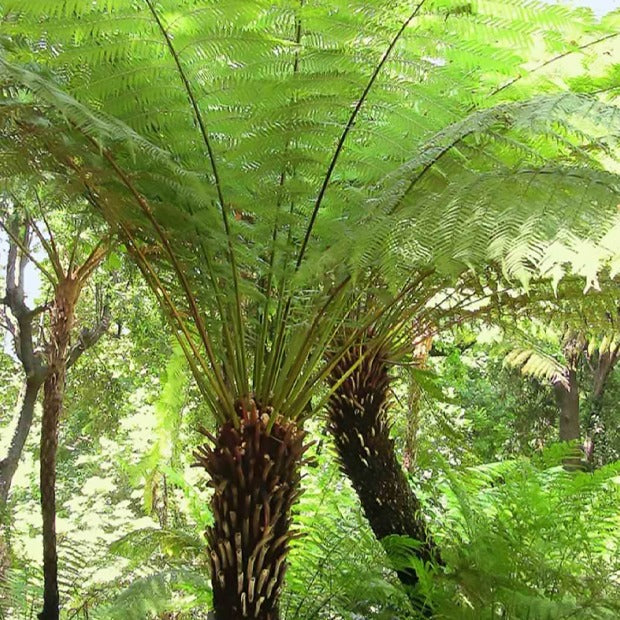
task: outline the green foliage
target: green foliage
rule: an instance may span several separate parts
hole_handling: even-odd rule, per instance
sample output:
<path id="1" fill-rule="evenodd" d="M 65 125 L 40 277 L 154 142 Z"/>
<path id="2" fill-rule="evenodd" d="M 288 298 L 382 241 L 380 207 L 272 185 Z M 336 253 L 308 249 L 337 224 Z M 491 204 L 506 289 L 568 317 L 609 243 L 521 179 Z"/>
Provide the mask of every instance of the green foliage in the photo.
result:
<path id="1" fill-rule="evenodd" d="M 322 437 L 319 448 L 312 456 L 312 464 L 306 468 L 308 486 L 296 509 L 295 522 L 303 536 L 296 541 L 291 552 L 286 588 L 281 604 L 282 617 L 291 620 L 334 618 L 353 620 L 360 617 L 381 620 L 410 617 L 412 613 L 407 597 L 389 567 L 389 563 L 382 548 L 374 538 L 360 511 L 354 492 L 341 477 L 332 455 L 328 437 Z M 110 552 L 128 559 L 127 571 L 118 581 L 108 584 L 109 594 L 92 609 L 95 618 L 132 617 L 150 617 L 147 613 L 164 612 L 181 612 L 180 618 L 201 619 L 210 605 L 210 588 L 205 579 L 207 556 L 201 536 L 179 523 L 175 529 L 146 528 L 135 531 L 111 544 Z M 206 513 L 198 521 L 209 519 Z"/>
<path id="2" fill-rule="evenodd" d="M 36 608 L 40 600 L 40 592 L 41 570 L 37 567 L 22 564 L 11 569 L 0 584 L 0 619 L 5 620 L 21 617 L 25 618 Z"/>
<path id="3" fill-rule="evenodd" d="M 17 376 L 17 364 L 15 359 L 10 355 L 8 351 L 3 348 L 0 351 L 0 384 L 4 387 L 0 396 L 0 428 L 7 428 L 11 421 L 13 412 L 18 403 L 19 385 L 16 380 Z M 4 441 L 5 435 L 9 441 L 8 432 L 3 432 L 3 440 L 0 444 L 0 449 L 3 453 L 6 448 Z"/>
<path id="4" fill-rule="evenodd" d="M 565 618 L 615 618 L 620 610 L 620 598 L 616 581 L 619 569 L 620 538 L 618 534 L 619 468 L 617 463 L 591 473 L 566 472 L 561 466 L 550 467 L 542 461 L 519 460 L 487 465 L 457 473 L 445 469 L 448 485 L 446 490 L 444 526 L 447 534 L 444 556 L 447 564 L 445 581 L 452 600 L 440 602 L 439 617 L 480 618 L 502 617 L 540 619 Z"/>
<path id="5" fill-rule="evenodd" d="M 620 190 L 614 164 L 620 120 L 612 95 L 595 87 L 567 93 L 568 69 L 555 76 L 547 67 L 570 56 L 586 65 L 594 81 L 609 71 L 609 62 L 591 63 L 599 46 L 613 45 L 615 23 L 559 7 L 517 0 L 466 5 L 457 0 L 425 0 L 417 5 L 379 1 L 329 4 L 284 0 L 268 7 L 261 2 L 227 0 L 214 7 L 197 0 L 133 3 L 3 2 L 8 48 L 0 61 L 4 97 L 0 115 L 7 138 L 2 147 L 19 151 L 15 157 L 2 159 L 5 177 L 35 160 L 38 178 L 71 179 L 69 187 L 87 194 L 90 202 L 120 234 L 174 326 L 206 401 L 218 419 L 235 418 L 234 398 L 251 393 L 282 415 L 301 416 L 313 392 L 325 377 L 322 353 L 343 321 L 353 319 L 360 331 L 383 314 L 388 329 L 411 303 L 414 277 L 429 270 L 452 280 L 467 269 L 498 263 L 506 276 L 529 281 L 542 267 L 557 279 L 567 263 L 591 279 L 603 263 L 617 261 L 615 217 Z M 386 308 L 372 312 L 356 292 L 367 285 L 369 274 L 387 285 Z M 585 267 L 580 259 L 584 243 L 598 249 Z M 531 70 L 528 62 L 535 47 L 545 60 Z"/>
<path id="6" fill-rule="evenodd" d="M 168 612 L 176 612 L 176 618 L 191 618 L 195 620 L 207 619 L 206 612 L 200 612 L 199 608 L 205 605 L 206 593 L 209 588 L 209 583 L 205 576 L 190 570 L 177 569 L 177 570 L 154 574 L 141 578 L 134 575 L 130 584 L 109 602 L 98 606 L 89 617 L 99 620 L 114 620 L 118 618 L 125 618 L 129 620 L 143 620 L 149 618 L 157 618 L 161 614 Z M 182 614 L 189 610 L 191 615 Z"/>
<path id="7" fill-rule="evenodd" d="M 481 344 L 462 355 L 455 350 L 441 362 L 441 382 L 444 388 L 452 391 L 455 404 L 446 414 L 461 412 L 462 425 L 448 424 L 452 434 L 451 445 L 468 447 L 469 454 L 474 456 L 475 462 L 488 462 L 520 454 L 529 455 L 537 452 L 550 441 L 557 437 L 557 408 L 550 385 L 520 376 L 518 372 L 505 366 L 501 355 Z M 440 421 L 442 416 L 441 409 L 435 405 L 433 410 Z"/>
<path id="8" fill-rule="evenodd" d="M 482 426 L 474 442 L 452 428 L 461 456 L 454 460 L 447 428 L 456 426 L 448 417 L 432 442 L 433 425 L 426 425 L 415 483 L 446 567 L 419 567 L 423 591 L 435 610 L 437 618 L 545 618 L 613 618 L 618 612 L 617 585 L 619 474 L 618 463 L 592 473 L 567 473 L 559 466 L 566 450 L 553 447 L 531 461 L 525 458 L 470 467 L 491 453 L 499 430 Z M 68 612 L 79 610 L 77 618 L 124 618 L 148 619 L 175 612 L 181 620 L 204 620 L 210 608 L 210 588 L 207 578 L 207 554 L 201 532 L 210 518 L 205 497 L 197 495 L 184 470 L 160 469 L 181 495 L 171 493 L 167 511 L 179 514 L 164 527 L 153 521 L 138 521 L 141 506 L 134 502 L 135 518 L 122 509 L 118 499 L 128 494 L 127 483 L 138 484 L 138 497 L 144 497 L 144 478 L 116 478 L 117 491 L 99 491 L 117 516 L 106 540 L 114 540 L 102 555 L 80 538 L 78 543 L 69 542 L 87 522 L 78 516 L 78 506 L 85 505 L 90 517 L 106 521 L 110 518 L 86 491 L 103 482 L 91 479 L 98 470 L 81 458 L 81 482 L 75 486 L 64 519 L 77 520 L 61 549 L 61 557 L 72 564 L 61 567 Z M 391 558 L 373 537 L 352 489 L 338 472 L 329 438 L 312 429 L 319 442 L 311 451 L 312 462 L 306 467 L 306 491 L 296 509 L 296 523 L 302 536 L 294 542 L 281 606 L 284 619 L 324 618 L 400 620 L 416 617 L 391 567 L 412 562 L 407 553 L 411 541 L 393 541 Z M 514 396 L 483 394 L 480 389 L 510 381 L 498 358 L 495 363 L 474 368 L 469 399 L 478 394 L 489 407 L 493 403 L 497 413 L 517 402 L 519 377 L 514 375 Z M 15 594 L 28 587 L 30 594 L 12 600 L 37 609 L 40 575 L 22 558 L 10 574 Z M 456 386 L 456 393 L 466 399 L 462 364 L 453 353 L 443 365 L 447 372 L 436 380 Z M 104 453 L 116 463 L 136 436 L 121 432 L 115 436 L 118 452 L 109 452 L 113 442 L 103 442 Z M 156 407 L 141 414 L 139 428 L 157 428 Z M 171 372 L 170 382 L 161 385 L 162 403 L 169 387 L 183 382 Z M 100 448 L 91 444 L 88 450 L 94 463 L 101 460 Z M 512 441 L 511 454 L 527 446 Z M 120 538 L 114 533 L 122 527 L 130 531 Z M 174 369 L 179 358 L 175 353 L 168 364 Z M 506 417 L 495 420 L 498 427 L 506 426 Z M 437 456 L 443 450 L 452 464 Z M 77 552 L 66 553 L 77 543 Z"/>
<path id="9" fill-rule="evenodd" d="M 290 557 L 291 565 L 287 573 L 287 587 L 282 600 L 283 617 L 289 620 L 307 620 L 323 618 L 339 618 L 353 620 L 360 617 L 379 620 L 414 617 L 409 601 L 392 571 L 384 551 L 374 537 L 362 513 L 355 494 L 347 481 L 343 480 L 332 453 L 333 448 L 329 437 L 320 435 L 319 448 L 312 456 L 313 464 L 307 470 L 306 489 L 296 509 L 296 524 L 302 535 L 293 546 Z"/>
<path id="10" fill-rule="evenodd" d="M 74 398 L 60 456 L 60 535 L 83 551 L 66 554 L 64 594 L 75 617 L 140 619 L 173 612 L 181 618 L 204 618 L 211 601 L 202 531 L 212 518 L 180 447 L 195 444 L 195 422 L 236 420 L 235 398 L 254 396 L 276 416 L 307 417 L 311 397 L 324 397 L 323 382 L 336 358 L 335 335 L 346 331 L 355 340 L 372 323 L 384 339 L 401 330 L 410 349 L 410 326 L 429 333 L 480 313 L 512 311 L 577 286 L 561 280 L 567 269 L 579 275 L 578 291 L 612 280 L 620 270 L 617 75 L 618 14 L 598 21 L 586 12 L 520 0 L 465 3 L 461 0 L 319 2 L 225 0 L 93 1 L 3 0 L 0 66 L 0 180 L 3 191 L 20 185 L 60 199 L 56 222 L 71 214 L 62 239 L 72 240 L 81 211 L 101 216 L 123 243 L 153 295 L 149 298 L 120 253 L 111 255 L 106 266 L 116 275 L 109 294 L 119 315 L 117 337 L 101 347 L 101 359 L 79 365 L 68 387 Z M 483 356 L 472 380 L 458 354 L 447 357 L 443 380 L 421 370 L 415 374 L 431 396 L 448 396 L 420 439 L 417 483 L 446 564 L 443 568 L 417 566 L 423 591 L 440 618 L 612 618 L 618 616 L 617 464 L 591 474 L 575 474 L 524 459 L 467 469 L 468 464 L 531 451 L 548 439 L 549 398 L 532 383 L 517 391 L 515 377 Z M 323 437 L 295 518 L 303 537 L 294 544 L 282 610 L 286 618 L 407 618 L 414 614 L 392 570 L 416 541 L 392 540 L 390 559 L 372 537 L 351 490 L 340 477 Z M 17 494 L 16 538 L 32 544 L 32 475 Z M 21 566 L 7 580 L 14 601 L 32 601 L 25 549 L 15 546 Z M 615 298 L 585 296 L 577 311 L 599 317 L 618 305 Z M 179 343 L 172 351 L 152 299 L 160 305 Z M 548 378 L 550 368 L 528 352 L 529 369 Z M 95 290 L 89 298 L 87 318 L 102 300 Z M 616 336 L 604 340 L 597 320 L 597 344 L 602 351 Z M 513 288 L 516 279 L 529 286 L 531 297 Z M 189 385 L 183 355 L 200 391 Z"/>

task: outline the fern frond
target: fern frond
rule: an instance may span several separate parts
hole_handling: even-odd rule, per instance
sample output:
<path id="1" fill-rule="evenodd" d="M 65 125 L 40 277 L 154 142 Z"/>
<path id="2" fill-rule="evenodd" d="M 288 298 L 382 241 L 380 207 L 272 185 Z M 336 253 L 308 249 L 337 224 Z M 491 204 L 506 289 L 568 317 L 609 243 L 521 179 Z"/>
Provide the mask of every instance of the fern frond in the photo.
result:
<path id="1" fill-rule="evenodd" d="M 426 0 L 415 5 L 374 0 L 329 5 L 283 0 L 274 5 L 234 0 L 205 5 L 199 0 L 96 4 L 74 0 L 61 6 L 50 0 L 8 1 L 2 7 L 7 40 L 1 63 L 3 100 L 0 116 L 8 138 L 2 142 L 1 173 L 7 177 L 35 160 L 38 174 L 72 181 L 120 232 L 174 324 L 209 403 L 221 419 L 235 418 L 234 397 L 256 393 L 297 416 L 321 373 L 319 349 L 353 310 L 344 300 L 354 286 L 379 278 L 392 291 L 391 316 L 396 317 L 396 297 L 414 274 L 430 268 L 453 279 L 491 263 L 501 265 L 507 277 L 528 282 L 541 270 L 563 274 L 581 244 L 604 241 L 620 193 L 614 165 L 620 122 L 613 98 L 580 85 L 579 93 L 567 92 L 568 78 L 550 78 L 547 71 L 567 57 L 591 58 L 616 36 L 611 23 L 583 16 L 569 21 L 570 9 L 517 0 L 468 5 L 456 0 Z M 539 69 L 527 72 L 532 49 L 538 47 L 544 59 Z M 588 268 L 596 274 L 610 253 L 593 258 Z M 575 29 L 584 42 L 575 47 Z"/>

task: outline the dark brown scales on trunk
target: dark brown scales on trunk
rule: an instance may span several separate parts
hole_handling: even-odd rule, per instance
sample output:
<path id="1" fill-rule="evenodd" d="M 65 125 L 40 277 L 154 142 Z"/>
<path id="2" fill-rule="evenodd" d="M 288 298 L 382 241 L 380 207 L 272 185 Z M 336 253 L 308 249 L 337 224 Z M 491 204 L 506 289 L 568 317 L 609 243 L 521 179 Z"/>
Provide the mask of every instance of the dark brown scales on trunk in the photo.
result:
<path id="1" fill-rule="evenodd" d="M 277 604 L 286 569 L 286 559 L 290 541 L 294 534 L 291 530 L 291 507 L 299 496 L 300 468 L 304 446 L 305 433 L 292 421 L 278 419 L 268 431 L 269 414 L 258 409 L 254 401 L 250 400 L 249 405 L 238 406 L 240 421 L 238 429 L 230 421 L 222 425 L 216 438 L 203 428 L 202 432 L 211 440 L 195 453 L 199 465 L 205 468 L 211 478 L 210 484 L 214 489 L 211 505 L 215 523 L 206 533 L 210 551 L 215 617 L 219 620 L 236 620 L 244 618 L 275 620 L 279 617 Z"/>
<path id="2" fill-rule="evenodd" d="M 393 441 L 390 437 L 387 410 L 389 402 L 388 394 L 390 379 L 387 365 L 379 354 L 364 357 L 361 362 L 336 390 L 328 401 L 329 428 L 334 437 L 337 451 L 343 470 L 350 479 L 357 493 L 366 516 L 375 535 L 380 541 L 390 535 L 408 536 L 422 543 L 415 555 L 423 561 L 438 560 L 438 555 L 420 512 L 420 503 L 411 488 L 396 455 Z M 335 367 L 329 379 L 334 386 L 365 353 L 364 346 L 356 346 L 351 349 Z M 398 574 L 400 581 L 407 585 L 415 585 L 418 580 L 414 571 L 400 570 Z"/>

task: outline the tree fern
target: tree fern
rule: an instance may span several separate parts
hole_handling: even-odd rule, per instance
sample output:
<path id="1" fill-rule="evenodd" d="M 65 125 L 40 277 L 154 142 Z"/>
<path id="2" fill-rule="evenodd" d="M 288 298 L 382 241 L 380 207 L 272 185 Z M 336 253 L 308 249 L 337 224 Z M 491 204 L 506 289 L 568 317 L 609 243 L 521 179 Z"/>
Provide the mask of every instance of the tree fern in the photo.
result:
<path id="1" fill-rule="evenodd" d="M 265 618 L 275 609 L 287 545 L 277 552 L 272 531 L 281 527 L 288 542 L 288 508 L 295 499 L 309 399 L 356 337 L 380 319 L 388 330 L 405 326 L 421 275 L 436 272 L 443 283 L 493 262 L 509 276 L 527 280 L 544 261 L 548 270 L 564 263 L 549 252 L 555 239 L 574 250 L 580 240 L 596 242 L 607 232 L 618 201 L 618 180 L 609 162 L 617 145 L 618 115 L 604 93 L 558 96 L 566 85 L 545 72 L 552 63 L 574 54 L 586 59 L 617 36 L 612 21 L 583 16 L 574 23 L 567 8 L 517 1 L 465 5 L 457 0 L 422 0 L 418 3 L 373 1 L 339 3 L 170 0 L 138 3 L 34 0 L 26 5 L 10 0 L 2 3 L 7 52 L 0 58 L 2 177 L 31 169 L 38 182 L 62 183 L 84 196 L 120 235 L 167 314 L 219 429 L 196 456 L 214 479 L 213 585 L 237 591 L 229 576 L 245 571 L 236 612 L 250 602 L 257 616 L 263 599 L 253 600 L 255 582 L 268 591 Z M 234 572 L 238 514 L 244 510 L 228 493 L 270 460 L 279 465 L 259 470 L 277 491 L 263 504 L 249 494 L 253 524 L 263 515 L 271 524 L 244 541 L 243 570 Z M 388 285 L 384 303 L 368 308 L 363 290 L 369 282 Z M 322 355 L 346 321 L 355 327 L 328 363 Z M 230 487 L 224 463 L 245 446 L 243 466 Z M 525 75 L 532 46 L 543 46 L 545 60 Z M 251 576 L 256 560 L 261 549 L 269 549 L 267 573 Z M 286 443 L 286 456 L 272 450 L 273 436 Z M 585 42 L 574 46 L 575 29 Z M 251 433 L 263 439 L 249 445 Z"/>

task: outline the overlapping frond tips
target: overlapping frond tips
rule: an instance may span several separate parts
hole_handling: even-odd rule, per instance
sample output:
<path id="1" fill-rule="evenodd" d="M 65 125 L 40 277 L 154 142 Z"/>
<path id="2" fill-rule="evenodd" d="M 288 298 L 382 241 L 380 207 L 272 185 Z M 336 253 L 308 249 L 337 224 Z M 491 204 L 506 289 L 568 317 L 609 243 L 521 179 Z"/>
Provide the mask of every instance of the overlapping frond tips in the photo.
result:
<path id="1" fill-rule="evenodd" d="M 211 404 L 234 416 L 230 392 L 240 396 L 254 390 L 297 412 L 322 356 L 316 352 L 351 311 L 356 286 L 380 282 L 393 297 L 427 268 L 452 277 L 491 263 L 501 265 L 507 276 L 525 281 L 541 268 L 557 279 L 585 242 L 604 248 L 591 262 L 593 273 L 611 259 L 609 219 L 618 203 L 617 155 L 620 117 L 609 92 L 575 74 L 553 73 L 552 67 L 567 58 L 588 60 L 617 36 L 612 22 L 574 14 L 568 8 L 523 1 L 466 3 L 461 0 L 319 2 L 226 0 L 90 1 L 4 0 L 1 67 L 0 175 L 22 172 L 30 161 L 39 175 L 71 182 L 122 234 L 150 284 L 177 326 L 198 374 L 206 373 Z M 611 69 L 605 65 L 596 79 L 605 80 Z M 569 77 L 578 93 L 567 92 Z"/>

